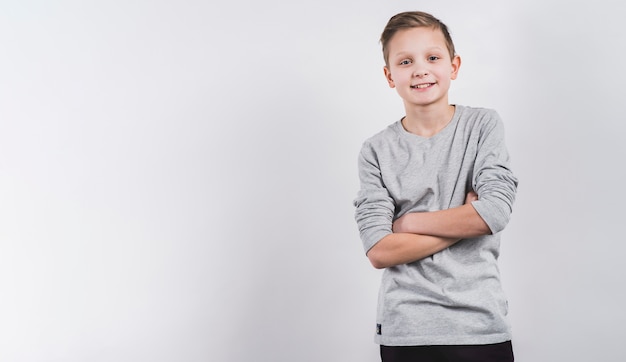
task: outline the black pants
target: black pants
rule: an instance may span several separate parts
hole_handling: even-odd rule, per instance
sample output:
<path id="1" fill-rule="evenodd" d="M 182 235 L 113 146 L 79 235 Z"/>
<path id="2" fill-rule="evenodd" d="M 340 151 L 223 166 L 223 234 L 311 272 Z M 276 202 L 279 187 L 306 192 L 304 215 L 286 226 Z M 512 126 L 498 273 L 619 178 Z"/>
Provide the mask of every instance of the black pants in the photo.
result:
<path id="1" fill-rule="evenodd" d="M 512 346 L 511 341 L 501 343 L 484 345 L 462 345 L 440 346 L 387 346 L 381 345 L 380 349 L 381 353 L 381 358 L 383 362 L 510 362 L 514 361 Z"/>

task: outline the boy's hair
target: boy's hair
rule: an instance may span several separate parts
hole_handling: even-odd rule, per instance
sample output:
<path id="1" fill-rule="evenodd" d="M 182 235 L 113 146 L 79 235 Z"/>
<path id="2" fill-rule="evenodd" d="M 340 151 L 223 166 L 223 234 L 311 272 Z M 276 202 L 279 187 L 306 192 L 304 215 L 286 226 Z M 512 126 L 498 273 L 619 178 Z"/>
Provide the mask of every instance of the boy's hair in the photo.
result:
<path id="1" fill-rule="evenodd" d="M 397 14 L 390 18 L 390 19 L 385 27 L 380 39 L 382 46 L 385 63 L 388 66 L 388 44 L 392 37 L 400 30 L 421 27 L 429 27 L 435 30 L 440 30 L 444 36 L 448 50 L 450 54 L 450 58 L 453 59 L 455 54 L 455 50 L 453 42 L 446 25 L 432 15 L 431 14 L 419 11 L 414 11 L 412 12 L 405 12 Z"/>

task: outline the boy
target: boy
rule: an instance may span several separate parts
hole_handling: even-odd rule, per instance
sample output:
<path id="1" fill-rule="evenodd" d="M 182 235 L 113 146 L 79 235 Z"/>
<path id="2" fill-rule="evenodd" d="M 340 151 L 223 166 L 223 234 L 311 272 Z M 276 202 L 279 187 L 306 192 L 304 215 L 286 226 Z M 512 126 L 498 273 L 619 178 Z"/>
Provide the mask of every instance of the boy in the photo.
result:
<path id="1" fill-rule="evenodd" d="M 510 329 L 506 321 L 507 302 L 501 287 L 497 263 L 501 231 L 509 221 L 518 182 L 510 169 L 501 120 L 495 111 L 448 104 L 448 91 L 451 81 L 456 79 L 461 64 L 446 26 L 431 15 L 423 12 L 404 12 L 391 17 L 382 34 L 381 40 L 385 62 L 384 73 L 390 87 L 395 89 L 403 100 L 406 116 L 364 142 L 359 157 L 359 173 L 361 188 L 354 202 L 356 219 L 367 256 L 375 268 L 385 268 L 381 282 L 375 341 L 380 344 L 382 361 L 513 361 Z"/>

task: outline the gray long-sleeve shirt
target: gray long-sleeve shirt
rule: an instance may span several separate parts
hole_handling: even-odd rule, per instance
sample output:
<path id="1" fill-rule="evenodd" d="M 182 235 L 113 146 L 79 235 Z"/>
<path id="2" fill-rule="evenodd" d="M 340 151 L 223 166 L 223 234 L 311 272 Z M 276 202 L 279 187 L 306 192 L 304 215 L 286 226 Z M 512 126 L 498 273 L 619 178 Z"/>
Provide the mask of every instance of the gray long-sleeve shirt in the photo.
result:
<path id="1" fill-rule="evenodd" d="M 509 157 L 504 141 L 504 128 L 496 111 L 456 105 L 454 117 L 445 128 L 429 139 L 407 132 L 399 120 L 363 143 L 359 158 L 359 173 L 361 188 L 354 202 L 356 208 L 355 217 L 366 252 L 380 240 L 392 232 L 392 221 L 406 213 L 442 210 L 462 205 L 469 190 L 473 189 L 479 196 L 472 204 L 491 230 L 491 235 L 462 240 L 445 250 L 418 261 L 385 269 L 381 282 L 377 317 L 376 342 L 385 345 L 441 345 L 497 343 L 512 339 L 506 318 L 508 307 L 501 285 L 497 262 L 501 232 L 509 220 L 518 182 L 509 167 Z"/>

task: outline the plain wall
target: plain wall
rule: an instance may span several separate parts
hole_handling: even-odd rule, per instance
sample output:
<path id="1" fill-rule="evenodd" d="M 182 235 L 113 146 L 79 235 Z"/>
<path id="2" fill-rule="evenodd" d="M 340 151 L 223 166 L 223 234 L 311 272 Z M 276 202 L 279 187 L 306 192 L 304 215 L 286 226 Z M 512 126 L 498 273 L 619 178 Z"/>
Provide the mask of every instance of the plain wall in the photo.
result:
<path id="1" fill-rule="evenodd" d="M 622 108 L 626 30 L 616 2 L 602 1 L 445 1 L 431 2 L 383 1 L 177 1 L 0 1 L 0 336 L 0 361 L 379 361 L 373 338 L 379 271 L 373 269 L 364 256 L 353 215 L 352 201 L 358 189 L 356 158 L 362 142 L 403 115 L 401 99 L 384 82 L 379 36 L 389 16 L 404 10 L 428 10 L 448 25 L 464 63 L 449 95 L 452 103 L 495 108 L 504 119 L 509 149 L 520 185 L 512 221 L 504 232 L 500 265 L 509 304 L 518 361 L 620 361 L 625 324 L 623 206 L 624 112 Z"/>

